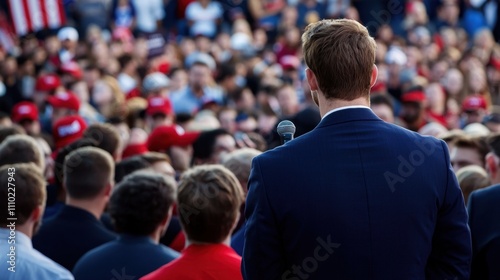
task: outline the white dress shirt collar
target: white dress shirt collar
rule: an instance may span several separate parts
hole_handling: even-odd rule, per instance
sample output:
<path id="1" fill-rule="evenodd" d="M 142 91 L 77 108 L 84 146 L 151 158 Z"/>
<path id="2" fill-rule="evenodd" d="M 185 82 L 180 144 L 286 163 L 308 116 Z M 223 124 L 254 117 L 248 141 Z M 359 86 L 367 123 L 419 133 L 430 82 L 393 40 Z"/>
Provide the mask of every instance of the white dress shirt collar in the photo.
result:
<path id="1" fill-rule="evenodd" d="M 335 112 L 347 109 L 351 109 L 360 108 L 370 109 L 369 107 L 360 105 L 354 105 L 352 106 L 346 106 L 338 108 L 331 110 L 325 114 L 322 118 L 323 119 L 329 115 Z"/>

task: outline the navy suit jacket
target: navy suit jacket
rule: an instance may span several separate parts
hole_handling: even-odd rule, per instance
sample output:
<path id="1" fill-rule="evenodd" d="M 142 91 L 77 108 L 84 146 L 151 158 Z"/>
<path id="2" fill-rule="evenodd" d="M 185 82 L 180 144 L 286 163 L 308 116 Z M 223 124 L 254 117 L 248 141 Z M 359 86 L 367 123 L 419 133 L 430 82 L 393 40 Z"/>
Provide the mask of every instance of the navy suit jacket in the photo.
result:
<path id="1" fill-rule="evenodd" d="M 472 252 L 466 210 L 461 192 L 450 164 L 448 149 L 443 141 L 421 135 L 382 121 L 368 108 L 346 108 L 326 116 L 313 131 L 253 159 L 245 214 L 247 219 L 242 268 L 244 278 L 257 280 L 274 279 L 382 279 L 468 279 Z"/>
<path id="2" fill-rule="evenodd" d="M 143 276 L 152 272 L 175 259 L 181 254 L 161 244 L 154 243 L 152 239 L 146 236 L 142 236 L 120 235 L 117 240 L 112 241 L 98 247 L 85 254 L 77 263 L 73 271 L 76 280 L 116 279 L 138 279 Z"/>
<path id="3" fill-rule="evenodd" d="M 92 249 L 105 243 L 116 239 L 116 235 L 105 228 L 103 224 L 87 211 L 76 207 L 65 205 L 57 215 L 43 223 L 40 229 L 33 238 L 33 247 L 54 261 L 71 271 L 78 260 L 86 253 Z"/>
<path id="4" fill-rule="evenodd" d="M 469 224 L 472 236 L 472 242 L 474 257 L 474 262 L 484 262 L 478 256 L 483 255 L 486 247 L 496 238 L 500 238 L 500 220 L 499 216 L 500 210 L 500 185 L 495 185 L 472 192 L 467 203 L 469 215 Z M 481 272 L 474 269 L 473 274 L 474 275 Z M 475 276 L 472 279 L 482 279 Z M 479 263 L 472 268 L 478 267 Z"/>

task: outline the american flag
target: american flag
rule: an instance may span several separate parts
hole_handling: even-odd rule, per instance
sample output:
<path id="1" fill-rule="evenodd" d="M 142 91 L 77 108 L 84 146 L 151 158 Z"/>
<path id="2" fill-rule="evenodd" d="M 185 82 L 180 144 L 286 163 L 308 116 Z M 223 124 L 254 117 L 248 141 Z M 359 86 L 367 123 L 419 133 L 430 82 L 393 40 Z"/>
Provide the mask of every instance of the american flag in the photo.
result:
<path id="1" fill-rule="evenodd" d="M 47 28 L 52 29 L 61 27 L 65 22 L 65 15 L 63 5 L 63 0 L 9 0 L 9 5 L 10 13 L 14 28 L 16 33 L 21 36 L 33 32 L 39 31 Z"/>

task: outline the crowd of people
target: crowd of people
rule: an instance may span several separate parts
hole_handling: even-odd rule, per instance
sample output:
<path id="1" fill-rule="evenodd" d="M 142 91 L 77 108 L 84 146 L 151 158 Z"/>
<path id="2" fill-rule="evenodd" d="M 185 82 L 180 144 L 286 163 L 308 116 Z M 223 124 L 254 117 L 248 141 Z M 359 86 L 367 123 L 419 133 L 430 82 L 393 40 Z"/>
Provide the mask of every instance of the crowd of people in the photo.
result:
<path id="1" fill-rule="evenodd" d="M 244 204 L 252 158 L 282 144 L 275 128 L 281 120 L 290 119 L 296 126 L 296 138 L 315 128 L 321 120 L 305 75 L 306 66 L 302 59 L 301 37 L 304 27 L 323 18 L 351 18 L 363 23 L 376 41 L 377 81 L 371 90 L 371 109 L 383 120 L 422 134 L 441 138 L 448 144 L 452 165 L 469 209 L 474 251 L 473 276 L 482 279 L 499 277 L 498 266 L 487 261 L 500 259 L 500 226 L 491 207 L 500 205 L 489 186 L 500 183 L 500 145 L 496 133 L 500 132 L 500 50 L 495 1 L 421 0 L 394 1 L 328 0 L 107 0 L 65 0 L 66 26 L 0 41 L 0 149 L 1 205 L 7 209 L 9 173 L 16 181 L 16 273 L 5 274 L 11 279 L 161 279 L 169 277 L 187 279 L 242 279 L 240 267 L 244 241 Z M 2 210 L 0 236 L 4 241 L 12 234 L 7 227 L 7 212 Z M 7 270 L 9 245 L 1 242 L 0 268 Z M 6 1 L 0 5 L 0 15 L 10 18 Z"/>

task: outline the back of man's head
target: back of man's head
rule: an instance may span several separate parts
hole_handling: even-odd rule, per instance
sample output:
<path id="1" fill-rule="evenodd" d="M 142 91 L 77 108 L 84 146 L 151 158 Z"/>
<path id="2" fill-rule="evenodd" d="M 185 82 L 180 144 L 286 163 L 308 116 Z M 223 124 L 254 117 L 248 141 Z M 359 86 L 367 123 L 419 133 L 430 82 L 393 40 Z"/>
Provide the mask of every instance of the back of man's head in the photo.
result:
<path id="1" fill-rule="evenodd" d="M 134 156 L 125 159 L 115 164 L 115 183 L 118 183 L 122 181 L 127 175 L 132 173 L 136 171 L 146 169 L 151 167 L 151 164 L 144 159 L 139 156 Z"/>
<path id="2" fill-rule="evenodd" d="M 178 190 L 178 206 L 181 224 L 189 240 L 194 242 L 213 243 L 221 243 L 230 235 L 233 230 L 239 214 L 239 210 L 244 200 L 244 195 L 241 187 L 236 177 L 231 171 L 220 165 L 202 165 L 189 170 L 184 173 L 181 179 Z"/>
<path id="3" fill-rule="evenodd" d="M 59 188 L 63 188 L 64 168 L 64 163 L 67 156 L 72 152 L 80 148 L 87 147 L 96 147 L 96 142 L 92 139 L 86 139 L 82 138 L 66 146 L 58 151 L 55 159 L 54 166 L 54 181 L 55 185 Z"/>
<path id="4" fill-rule="evenodd" d="M 371 85 L 372 73 L 375 61 L 375 56 L 376 44 L 373 38 L 369 34 L 367 29 L 362 25 L 356 21 L 347 19 L 340 19 L 338 20 L 324 20 L 308 25 L 305 30 L 302 36 L 302 41 L 304 60 L 306 64 L 316 77 L 319 87 L 327 99 L 339 99 L 351 101 L 360 97 L 364 97 L 368 98 Z"/>
<path id="5" fill-rule="evenodd" d="M 95 123 L 91 125 L 84 131 L 83 138 L 87 138 L 92 139 L 96 142 L 96 146 L 106 151 L 116 159 L 120 158 L 119 157 L 119 153 L 121 142 L 120 134 L 116 128 L 110 124 L 104 123 Z"/>
<path id="6" fill-rule="evenodd" d="M 215 145 L 219 136 L 227 135 L 231 135 L 227 130 L 223 129 L 216 129 L 212 130 L 206 131 L 201 132 L 201 133 L 197 140 L 192 144 L 193 150 L 193 159 L 204 161 L 208 160 L 213 154 L 215 149 Z"/>
<path id="7" fill-rule="evenodd" d="M 250 174 L 252 161 L 254 157 L 262 153 L 256 149 L 248 148 L 243 148 L 234 151 L 225 156 L 222 162 L 222 164 L 232 172 L 236 177 L 242 185 L 246 186 L 248 179 Z"/>
<path id="8" fill-rule="evenodd" d="M 136 235 L 149 235 L 155 231 L 158 227 L 168 219 L 171 208 L 175 200 L 175 195 L 176 183 L 173 179 L 147 172 L 140 172 L 125 177 L 123 181 L 119 183 L 113 192 L 109 203 L 108 208 L 110 214 L 117 232 L 122 233 Z"/>
<path id="9" fill-rule="evenodd" d="M 22 163 L 33 163 L 38 166 L 43 171 L 45 167 L 44 158 L 42 155 L 41 149 L 35 139 L 29 136 L 25 135 L 13 135 L 8 137 L 5 141 L 0 144 L 0 166 L 9 164 Z"/>
<path id="10" fill-rule="evenodd" d="M 83 147 L 71 152 L 66 158 L 64 164 L 64 184 L 66 188 L 68 196 L 73 199 L 80 200 L 91 200 L 98 197 L 102 194 L 106 187 L 113 183 L 114 173 L 114 163 L 110 154 L 101 149 L 94 147 Z"/>
<path id="11" fill-rule="evenodd" d="M 137 156 L 144 160 L 148 162 L 151 166 L 152 171 L 157 174 L 163 174 L 161 175 L 171 176 L 173 179 L 176 176 L 175 171 L 171 164 L 171 160 L 169 156 L 167 154 L 156 152 L 148 152 Z"/>
<path id="12" fill-rule="evenodd" d="M 15 215 L 16 219 L 15 223 L 19 225 L 25 224 L 30 218 L 33 212 L 37 207 L 44 206 L 46 197 L 45 181 L 40 169 L 35 165 L 31 163 L 21 163 L 0 167 L 0 180 L 5 185 L 0 188 L 0 195 L 2 210 L 0 216 L 0 226 L 4 227 L 9 224 L 7 218 L 12 217 L 7 209 L 12 209 Z M 13 185 L 8 185 L 10 183 Z"/>

